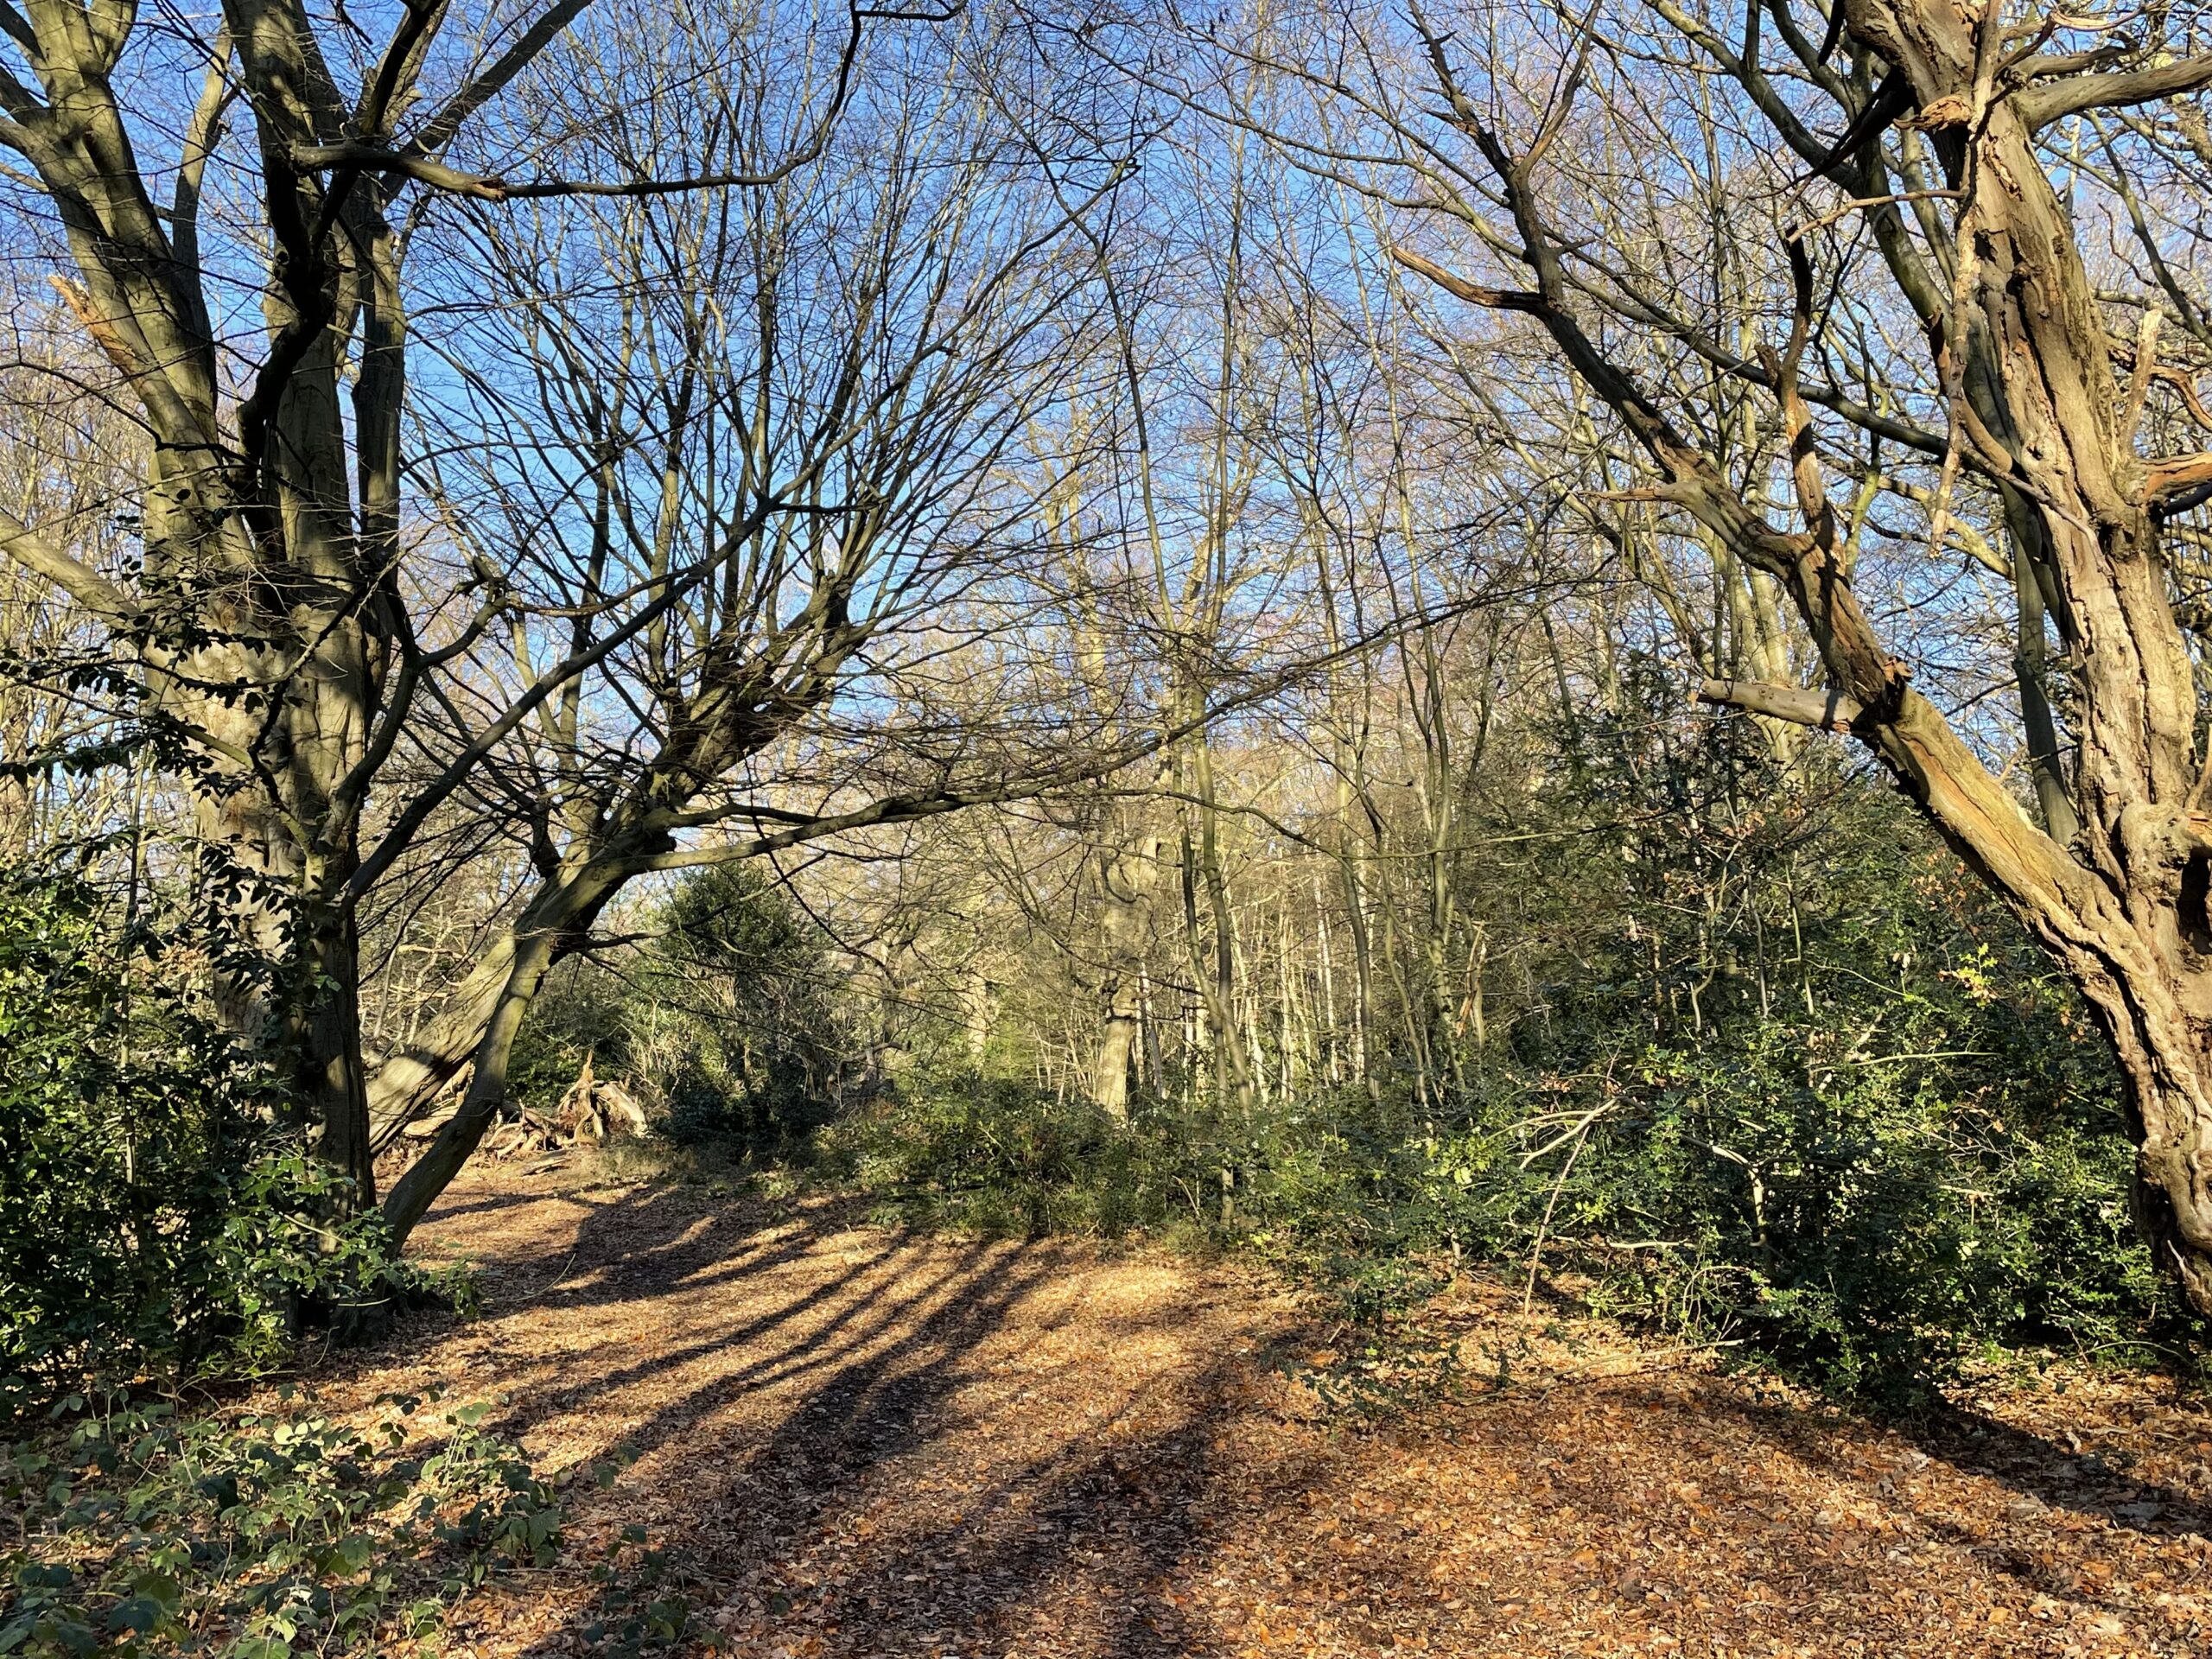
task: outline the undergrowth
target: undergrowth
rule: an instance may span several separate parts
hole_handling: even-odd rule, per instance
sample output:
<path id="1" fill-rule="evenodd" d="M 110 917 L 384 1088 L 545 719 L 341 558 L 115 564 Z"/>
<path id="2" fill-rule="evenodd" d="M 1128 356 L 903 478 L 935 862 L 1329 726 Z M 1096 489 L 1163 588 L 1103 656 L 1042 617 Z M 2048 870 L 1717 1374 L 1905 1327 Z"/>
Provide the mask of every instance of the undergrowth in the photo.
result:
<path id="1" fill-rule="evenodd" d="M 384 1396 L 368 1427 L 340 1421 L 286 1393 L 286 1409 L 181 1418 L 170 1405 L 67 1398 L 46 1431 L 0 1447 L 0 1526 L 9 1599 L 0 1612 L 0 1654 L 58 1659 L 104 1652 L 125 1659 L 200 1654 L 226 1659 L 289 1659 L 289 1655 L 438 1655 L 457 1611 L 491 1576 L 551 1567 L 562 1542 L 562 1491 L 577 1479 L 611 1483 L 617 1465 L 602 1461 L 549 1477 L 536 1471 L 516 1444 L 486 1427 L 489 1403 L 448 1404 L 438 1394 Z M 690 1623 L 681 1601 L 651 1593 L 658 1562 L 633 1550 L 594 1567 L 602 1610 L 585 1638 L 606 1652 L 642 1652 L 675 1642 Z"/>
<path id="2" fill-rule="evenodd" d="M 1744 1050 L 1656 1051 L 1591 1083 L 1471 1098 L 1447 1118 L 1352 1090 L 1242 1114 L 1181 1113 L 1154 1102 L 1123 1126 L 1087 1105 L 999 1081 L 948 1076 L 886 1093 L 832 1124 L 804 1164 L 784 1163 L 753 1180 L 857 1189 L 888 1221 L 989 1235 L 1141 1236 L 1255 1257 L 1313 1294 L 1336 1357 L 1305 1380 L 1338 1403 L 1383 1409 L 1497 1370 L 1491 1357 L 1466 1356 L 1433 1307 L 1437 1295 L 1468 1269 L 1486 1267 L 1532 1284 L 1543 1305 L 1608 1317 L 1662 1340 L 1705 1344 L 1844 1401 L 1916 1408 L 1968 1371 L 2066 1360 L 2194 1368 L 2196 1357 L 2176 1300 L 2134 1247 L 2111 1193 L 2124 1179 L 2125 1142 L 2097 1120 L 2107 1103 L 2092 1089 L 2036 1099 L 2016 1082 L 2001 1118 L 1974 1074 L 1904 1080 L 1897 1069 L 1838 1065 L 1821 1077 L 1817 1036 L 1784 1029 Z M 1948 1040 L 2013 1064 L 1998 1019 Z M 1904 1026 L 1906 1039 L 1938 1043 L 1928 1022 Z"/>

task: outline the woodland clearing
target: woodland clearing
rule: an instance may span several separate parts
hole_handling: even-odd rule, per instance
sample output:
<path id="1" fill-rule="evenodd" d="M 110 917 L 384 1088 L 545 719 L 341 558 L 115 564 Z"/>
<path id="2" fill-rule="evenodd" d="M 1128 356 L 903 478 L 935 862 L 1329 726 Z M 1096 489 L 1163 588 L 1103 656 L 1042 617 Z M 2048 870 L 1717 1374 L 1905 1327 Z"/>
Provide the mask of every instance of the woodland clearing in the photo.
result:
<path id="1" fill-rule="evenodd" d="M 0 0 L 0 1655 L 17 1659 L 360 1659 L 717 1650 L 757 1656 L 2212 1654 L 2212 10 L 1972 0 L 1316 0 L 1310 4 L 439 0 Z"/>
<path id="2" fill-rule="evenodd" d="M 1531 1655 L 2188 1655 L 2212 1637 L 2212 1408 L 2164 1378 L 2080 1374 L 1986 1388 L 1939 1418 L 1885 1426 L 1773 1385 L 1520 1305 L 1519 1287 L 1476 1279 L 1453 1300 L 1468 1350 L 1522 1356 L 1512 1374 L 1369 1425 L 1334 1420 L 1292 1378 L 1319 1338 L 1294 1301 L 1241 1266 L 1072 1243 L 938 1238 L 883 1227 L 841 1201 L 733 1199 L 684 1180 L 577 1183 L 506 1167 L 459 1183 L 418 1236 L 417 1250 L 480 1263 L 481 1315 L 412 1319 L 386 1347 L 338 1355 L 313 1384 L 330 1409 L 429 1385 L 499 1402 L 499 1423 L 545 1466 L 633 1456 L 610 1489 L 573 1497 L 559 1563 L 494 1578 L 449 1629 L 454 1659 L 586 1652 L 607 1614 L 582 1565 L 638 1528 L 692 1611 L 691 1649 L 760 1656 Z"/>

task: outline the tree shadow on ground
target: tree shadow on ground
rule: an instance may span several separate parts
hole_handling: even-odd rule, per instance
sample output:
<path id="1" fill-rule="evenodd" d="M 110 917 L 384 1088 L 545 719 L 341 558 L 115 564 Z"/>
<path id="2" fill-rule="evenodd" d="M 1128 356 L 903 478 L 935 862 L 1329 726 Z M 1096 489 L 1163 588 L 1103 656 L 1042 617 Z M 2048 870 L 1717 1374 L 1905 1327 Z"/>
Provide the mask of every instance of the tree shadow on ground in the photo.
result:
<path id="1" fill-rule="evenodd" d="M 1305 1634 L 1362 1653 L 1399 1643 L 1543 1644 L 1567 1627 L 1723 1635 L 1740 1582 L 1710 1576 L 1717 1562 L 1768 1574 L 1773 1595 L 1919 1653 L 1888 1593 L 1901 1583 L 1955 1599 L 1961 1573 L 2107 1611 L 2107 1596 L 2010 1548 L 2002 1518 L 1982 1535 L 1923 1507 L 1883 1471 L 1915 1448 L 1943 1464 L 1953 1504 L 1964 1471 L 2074 1515 L 2103 1516 L 2126 1537 L 2206 1529 L 2207 1506 L 1986 1416 L 1954 1411 L 1879 1445 L 1871 1426 L 1712 1384 L 1681 1400 L 1639 1384 L 1592 1385 L 1637 1412 L 1593 1439 L 1588 1395 L 1505 1392 L 1490 1407 L 1439 1420 L 1453 1448 L 1399 1513 L 1485 1493 L 1506 1507 L 1471 1530 L 1379 1518 L 1358 1499 L 1400 1479 L 1395 1463 L 1303 1432 L 1250 1438 L 1252 1367 L 1173 1294 L 1115 1300 L 1094 1250 L 1058 1242 L 945 1242 L 866 1227 L 861 1211 L 836 1205 L 714 1209 L 683 1191 L 639 1185 L 562 1199 L 582 1213 L 533 1271 L 515 1255 L 493 1317 L 521 1362 L 505 1432 L 637 1452 L 611 1493 L 576 1495 L 575 1534 L 603 1537 L 637 1520 L 669 1551 L 671 1583 L 741 1653 L 805 1656 L 1167 1656 L 1244 1650 L 1255 1608 L 1288 1595 Z M 1903 1567 L 1887 1553 L 1895 1540 L 1818 1517 L 1818 1484 L 1783 1498 L 1745 1459 L 1762 1442 L 1830 1477 L 1833 1488 L 1916 1521 L 1950 1564 Z M 629 1612 L 563 1568 L 531 1593 L 543 1636 L 532 1659 L 584 1651 L 593 1625 L 616 1635 Z M 1702 1478 L 1707 1527 L 1729 1541 L 1710 1560 L 1675 1556 L 1676 1486 Z"/>
<path id="2" fill-rule="evenodd" d="M 2080 1452 L 1968 1407 L 1950 1406 L 1904 1427 L 1907 1437 L 1922 1452 L 1967 1472 L 1986 1476 L 2055 1510 L 2104 1518 L 2118 1528 L 2166 1537 L 2193 1532 L 2212 1539 L 2212 1506 L 2195 1495 L 2131 1476 L 2123 1460 L 2099 1452 Z"/>
<path id="3" fill-rule="evenodd" d="M 499 1430 L 517 1435 L 630 1393 L 655 1402 L 619 1437 L 634 1459 L 608 1503 L 647 1493 L 685 1590 L 705 1616 L 721 1611 L 786 1630 L 791 1650 L 892 1656 L 1004 1650 L 1049 1599 L 1060 1628 L 1054 1650 L 1139 1656 L 1205 1652 L 1212 1643 L 1166 1596 L 1170 1581 L 1201 1547 L 1198 1513 L 1211 1482 L 1211 1409 L 1230 1366 L 1219 1355 L 1159 1382 L 1173 1400 L 1151 1394 L 1045 1444 L 977 1447 L 961 1394 L 1068 1317 L 1030 1305 L 1086 1254 L 1055 1242 L 942 1244 L 853 1230 L 858 1213 L 838 1205 L 777 1214 L 703 1211 L 663 1189 L 642 1188 L 586 1202 L 568 1269 L 518 1300 L 551 1319 L 669 1301 L 667 1335 L 636 1354 L 582 1352 L 515 1402 Z M 576 1610 L 530 1654 L 575 1653 L 589 1626 L 619 1627 L 624 1614 L 598 1604 Z M 1179 1322 L 1171 1309 L 1140 1320 L 1083 1319 L 1104 1344 L 1141 1340 Z"/>
<path id="4" fill-rule="evenodd" d="M 1968 1407 L 1948 1404 L 1891 1423 L 1903 1440 L 1926 1458 L 1942 1462 L 1961 1473 L 1991 1479 L 2038 1506 L 2105 1522 L 2116 1529 L 2164 1538 L 2196 1533 L 2212 1539 L 2212 1505 L 2192 1493 L 2132 1477 L 2119 1462 L 2098 1452 L 2078 1452 L 2050 1439 Z M 1808 1462 L 1840 1468 L 1815 1415 L 1798 1408 L 1745 1402 L 1735 1406 L 1736 1415 Z"/>

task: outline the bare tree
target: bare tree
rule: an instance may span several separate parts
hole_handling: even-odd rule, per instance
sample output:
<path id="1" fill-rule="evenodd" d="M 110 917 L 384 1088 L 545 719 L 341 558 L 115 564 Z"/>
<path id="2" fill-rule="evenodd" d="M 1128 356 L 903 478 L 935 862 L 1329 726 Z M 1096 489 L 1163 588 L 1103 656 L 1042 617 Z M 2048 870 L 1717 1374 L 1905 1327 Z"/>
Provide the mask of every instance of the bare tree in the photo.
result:
<path id="1" fill-rule="evenodd" d="M 601 909 L 634 877 L 733 858 L 1010 791 L 1037 770 L 1056 777 L 1114 747 L 1080 721 L 1043 733 L 1020 712 L 1023 662 L 1007 610 L 1044 600 L 1027 532 L 1034 515 L 1014 442 L 1039 432 L 1084 373 L 1083 267 L 1058 253 L 1069 212 L 1007 165 L 1005 131 L 976 95 L 976 64 L 944 50 L 919 53 L 880 76 L 879 124 L 832 137 L 819 165 L 710 207 L 667 198 L 565 204 L 522 222 L 485 221 L 456 253 L 514 296 L 456 334 L 446 353 L 457 383 L 435 487 L 460 556 L 486 575 L 480 608 L 500 620 L 457 635 L 467 674 L 435 680 L 411 743 L 430 772 L 362 866 L 365 893 L 446 800 L 488 798 L 530 869 L 509 926 L 489 944 L 444 1012 L 384 1062 L 371 1088 L 375 1119 L 394 1124 L 465 1069 L 464 1102 L 385 1205 L 403 1232 L 465 1159 L 505 1098 L 507 1052 L 547 969 L 586 943 Z M 740 143 L 750 86 L 705 79 L 685 99 L 634 104 L 580 145 L 703 155 Z M 498 448 L 464 442 L 487 427 L 512 435 Z M 546 270 L 578 272 L 569 287 L 548 285 Z"/>
<path id="2" fill-rule="evenodd" d="M 112 820 L 118 790 L 138 795 L 137 776 L 118 779 L 105 770 L 70 766 L 90 744 L 99 753 L 112 736 L 99 689 L 111 666 L 98 628 L 48 584 L 19 565 L 0 563 L 0 865 L 19 863 L 33 852 Z M 51 296 L 12 294 L 16 367 L 0 371 L 0 503 L 20 518 L 48 524 L 67 545 L 93 563 L 110 556 L 129 537 L 134 432 L 104 399 L 105 368 L 68 330 L 60 305 Z"/>
<path id="3" fill-rule="evenodd" d="M 216 1000 L 232 1027 L 283 1053 L 321 1154 L 372 1194 L 372 1101 L 390 1117 L 473 1062 L 480 1092 L 388 1211 L 402 1232 L 464 1153 L 531 990 L 622 881 L 654 869 L 962 804 L 970 779 L 946 764 L 877 768 L 889 797 L 859 798 L 849 769 L 795 796 L 742 790 L 835 747 L 835 733 L 793 734 L 857 677 L 912 713 L 925 669 L 899 680 L 878 636 L 910 636 L 1007 516 L 990 499 L 1003 435 L 1050 378 L 1033 330 L 1070 288 L 1052 242 L 1116 175 L 1110 156 L 1084 173 L 1076 199 L 1026 202 L 1001 138 L 1007 39 L 988 17 L 931 33 L 954 16 L 855 10 L 791 18 L 562 1 L 539 11 L 404 8 L 379 40 L 282 1 L 227 6 L 209 34 L 170 16 L 37 0 L 0 15 L 15 67 L 0 72 L 0 137 L 28 166 L 5 174 L 16 224 L 137 431 L 136 556 L 86 540 L 28 497 L 0 507 L 0 541 L 16 567 L 60 591 L 134 681 L 110 719 L 162 734 L 214 887 L 262 971 L 226 975 Z M 362 1052 L 360 917 L 396 869 L 422 878 L 425 828 L 488 809 L 520 836 L 534 887 L 501 911 L 507 927 L 449 1007 L 371 1077 Z"/>

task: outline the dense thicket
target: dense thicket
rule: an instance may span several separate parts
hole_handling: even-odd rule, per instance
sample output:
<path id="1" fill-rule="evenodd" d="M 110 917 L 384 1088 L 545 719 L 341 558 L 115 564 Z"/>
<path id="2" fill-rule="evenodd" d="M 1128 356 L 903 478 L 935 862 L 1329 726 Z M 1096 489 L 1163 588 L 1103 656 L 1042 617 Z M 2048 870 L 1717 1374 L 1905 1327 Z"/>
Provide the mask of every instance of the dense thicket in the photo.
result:
<path id="1" fill-rule="evenodd" d="M 0 1412 L 13 1417 L 68 1396 L 135 1388 L 173 1391 L 203 1378 L 286 1363 L 307 1324 L 363 1317 L 418 1287 L 391 1257 L 380 1228 L 345 1203 L 340 1178 L 309 1155 L 300 1110 L 268 1066 L 218 1026 L 181 968 L 209 948 L 209 932 L 149 893 L 142 911 L 75 870 L 0 872 Z"/>

